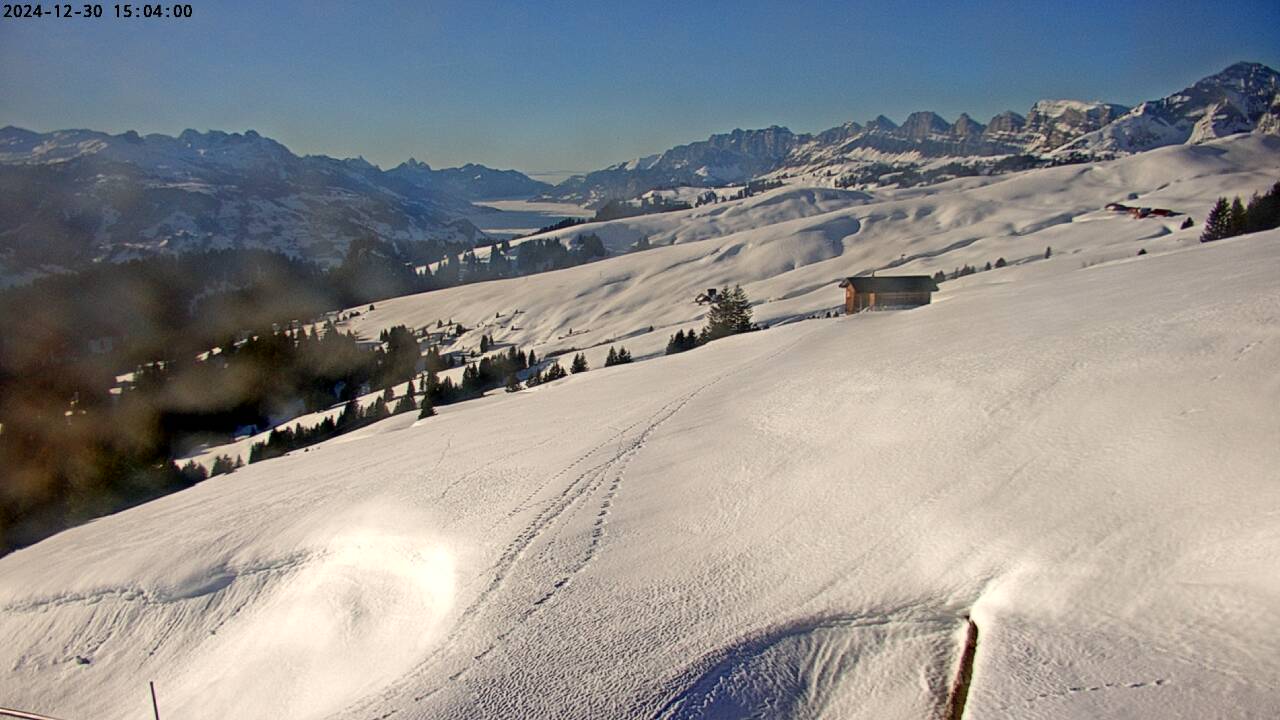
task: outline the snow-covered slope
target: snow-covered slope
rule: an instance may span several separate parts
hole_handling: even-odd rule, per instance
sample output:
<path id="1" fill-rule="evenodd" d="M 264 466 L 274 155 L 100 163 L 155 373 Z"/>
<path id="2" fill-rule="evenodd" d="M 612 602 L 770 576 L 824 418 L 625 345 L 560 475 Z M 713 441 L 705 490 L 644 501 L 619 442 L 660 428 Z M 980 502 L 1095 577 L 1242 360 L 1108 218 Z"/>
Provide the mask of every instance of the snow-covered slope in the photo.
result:
<path id="1" fill-rule="evenodd" d="M 693 291 L 722 282 L 744 282 L 766 323 L 837 305 L 836 276 L 899 261 L 913 273 L 1004 255 L 1013 265 L 949 282 L 927 308 L 790 324 L 717 342 L 689 353 L 585 373 L 532 390 L 450 406 L 425 422 L 402 416 L 80 527 L 0 559 L 0 691 L 3 703 L 68 718 L 133 718 L 149 713 L 146 680 L 155 680 L 164 717 L 285 717 L 940 717 L 958 670 L 969 615 L 978 629 L 967 718 L 1266 717 L 1280 702 L 1280 540 L 1275 469 L 1280 463 L 1280 230 L 1204 245 L 1159 221 L 1129 220 L 1095 210 L 1126 192 L 1200 216 L 1217 195 L 1261 188 L 1280 170 L 1278 141 L 1246 137 L 1165 149 L 1113 162 L 966 181 L 879 198 L 789 191 L 637 221 L 671 223 L 645 231 L 676 244 L 568 270 L 378 303 L 360 329 L 449 316 L 544 350 L 594 344 L 655 322 L 660 329 L 625 339 L 638 355 L 656 351 L 674 328 L 699 321 Z M 615 242 L 639 230 L 623 221 L 598 228 Z"/>
<path id="2" fill-rule="evenodd" d="M 1051 246 L 1057 262 L 1078 266 L 1133 255 L 1142 247 L 1152 253 L 1196 243 L 1205 214 L 1219 195 L 1246 195 L 1271 185 L 1280 173 L 1280 138 L 1243 136 L 1204 145 L 1172 147 L 1104 163 L 1068 166 L 986 178 L 967 178 L 927 188 L 866 194 L 827 188 L 784 188 L 744 200 L 655 215 L 577 226 L 552 234 L 567 239 L 579 233 L 596 232 L 612 250 L 623 250 L 645 236 L 657 248 L 562 271 L 387 300 L 348 326 L 369 339 L 391 325 L 422 326 L 449 319 L 477 329 L 460 341 L 463 347 L 477 347 L 481 335 L 535 349 L 539 355 L 584 348 L 593 362 L 602 361 L 610 342 L 622 339 L 635 354 L 661 353 L 671 332 L 701 324 L 705 309 L 691 302 L 703 289 L 741 282 L 755 305 L 756 320 L 769 324 L 830 309 L 843 302 L 837 279 L 874 270 L 928 274 L 1005 259 L 1011 263 L 1033 263 Z M 1194 217 L 1196 228 L 1178 230 L 1185 217 L 1137 220 L 1101 209 L 1111 201 L 1173 209 Z"/>
<path id="3" fill-rule="evenodd" d="M 949 284 L 928 308 L 806 323 L 726 340 L 688 354 L 580 375 L 540 389 L 453 407 L 423 423 L 400 417 L 306 452 L 261 464 L 71 531 L 0 560 L 0 694 L 8 703 L 68 717 L 123 718 L 146 714 L 146 679 L 156 679 L 163 713 L 176 717 L 744 716 L 937 717 L 960 656 L 966 614 L 980 629 L 967 712 L 969 717 L 1263 717 L 1280 702 L 1280 605 L 1277 465 L 1280 341 L 1280 231 L 1158 255 L 1041 274 L 1029 266 Z"/>
<path id="4" fill-rule="evenodd" d="M 1269 186 L 1280 173 L 1280 138 L 1239 137 L 1202 146 L 1173 147 L 1106 163 L 1062 167 L 991 178 L 969 178 L 927 188 L 868 194 L 835 189 L 789 187 L 743 200 L 670 213 L 581 225 L 547 235 L 567 241 L 579 233 L 597 233 L 614 252 L 624 252 L 645 236 L 656 248 L 558 272 L 472 285 L 383 301 L 342 326 L 371 339 L 395 324 L 417 328 L 458 321 L 471 329 L 444 349 L 478 351 L 481 335 L 536 351 L 539 357 L 582 350 L 594 366 L 602 365 L 610 346 L 622 342 L 637 357 L 662 353 L 671 333 L 701 327 L 706 310 L 692 301 L 705 288 L 741 283 L 755 303 L 755 319 L 768 326 L 835 309 L 844 301 L 837 279 L 874 270 L 904 273 L 951 272 L 968 264 L 980 268 L 1001 258 L 1030 272 L 1053 272 L 1136 255 L 1139 249 L 1156 253 L 1197 244 L 1204 216 L 1218 195 L 1244 195 Z M 1137 220 L 1101 208 L 1116 199 L 1131 204 L 1170 208 L 1192 217 L 1197 225 L 1182 231 L 1183 216 Z M 201 453 L 196 457 L 208 466 L 219 453 L 247 459 L 250 444 L 267 439 L 266 434 Z M 1040 262 L 1047 247 L 1056 255 L 1051 263 Z M 321 415 L 304 417 L 304 424 L 318 423 Z"/>

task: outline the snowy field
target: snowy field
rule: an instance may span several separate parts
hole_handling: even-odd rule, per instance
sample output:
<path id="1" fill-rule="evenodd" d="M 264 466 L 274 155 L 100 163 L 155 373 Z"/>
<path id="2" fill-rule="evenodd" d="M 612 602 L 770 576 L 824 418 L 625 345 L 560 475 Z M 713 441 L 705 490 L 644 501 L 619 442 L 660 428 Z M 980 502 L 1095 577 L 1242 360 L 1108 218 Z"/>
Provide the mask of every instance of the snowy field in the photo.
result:
<path id="1" fill-rule="evenodd" d="M 359 331 L 452 318 L 540 352 L 582 346 L 597 369 L 608 341 L 622 338 L 643 362 L 585 373 L 534 389 L 445 407 L 424 422 L 404 415 L 85 525 L 0 560 L 0 704 L 76 719 L 147 717 L 154 679 L 163 718 L 747 717 L 944 718 L 972 618 L 977 632 L 965 718 L 1274 718 L 1280 697 L 1280 303 L 1280 230 L 1202 245 L 1174 219 L 1133 221 L 1098 209 L 1135 191 L 1143 204 L 1177 208 L 1201 220 L 1216 196 L 1261 190 L 1280 176 L 1280 143 L 1247 137 L 1202 146 L 1167 148 L 1116 162 L 965 181 L 883 197 L 790 187 L 745 201 L 594 226 L 611 245 L 646 234 L 665 247 L 563 271 L 387 301 L 355 321 Z M 927 308 L 795 322 L 841 302 L 834 279 L 866 269 L 930 272 L 1002 257 L 1012 266 L 947 282 Z M 678 356 L 656 357 L 671 332 L 701 322 L 695 292 L 722 283 L 742 282 L 770 330 L 729 338 Z"/>
<path id="2" fill-rule="evenodd" d="M 417 328 L 450 319 L 475 329 L 458 346 L 477 348 L 481 334 L 546 355 L 584 349 L 593 366 L 601 365 L 611 343 L 624 342 L 637 357 L 662 352 L 672 332 L 702 325 L 706 308 L 692 302 L 703 289 L 741 282 L 755 306 L 756 319 L 770 326 L 832 309 L 844 302 L 838 279 L 871 271 L 933 274 L 970 264 L 981 267 L 1002 257 L 1015 266 L 950 282 L 948 288 L 1075 271 L 1083 266 L 1135 256 L 1140 248 L 1154 255 L 1197 245 L 1204 218 L 1218 195 L 1247 195 L 1270 186 L 1280 175 L 1280 139 L 1244 136 L 1204 145 L 1170 147 L 1108 163 L 1077 165 L 988 178 L 967 178 L 925 188 L 868 194 L 829 188 L 784 188 L 747 199 L 681 211 L 578 226 L 552 234 L 566 240 L 582 232 L 596 232 L 610 248 L 621 252 L 645 236 L 658 248 L 556 272 L 471 285 L 381 302 L 344 327 L 370 339 L 397 323 Z M 1184 216 L 1138 220 L 1101 209 L 1111 201 L 1172 209 L 1193 216 L 1197 226 L 1179 231 Z M 1042 260 L 1046 246 L 1053 248 L 1053 258 Z"/>

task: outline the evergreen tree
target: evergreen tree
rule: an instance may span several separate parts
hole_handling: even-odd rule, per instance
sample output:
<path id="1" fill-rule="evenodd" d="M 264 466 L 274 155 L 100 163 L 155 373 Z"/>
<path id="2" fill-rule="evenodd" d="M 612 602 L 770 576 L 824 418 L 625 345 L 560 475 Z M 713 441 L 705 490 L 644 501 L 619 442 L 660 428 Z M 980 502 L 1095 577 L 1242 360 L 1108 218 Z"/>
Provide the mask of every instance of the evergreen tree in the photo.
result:
<path id="1" fill-rule="evenodd" d="M 1147 252 L 1144 248 L 1140 248 L 1139 252 L 1137 254 L 1138 256 L 1142 256 L 1147 254 Z"/>
<path id="2" fill-rule="evenodd" d="M 1228 224 L 1230 229 L 1230 236 L 1234 236 L 1242 234 L 1246 231 L 1247 223 L 1246 210 L 1239 196 L 1235 196 L 1230 207 Z"/>
<path id="3" fill-rule="evenodd" d="M 1048 259 L 1052 256 L 1052 252 L 1051 247 L 1047 246 L 1044 255 L 1044 259 Z"/>
<path id="4" fill-rule="evenodd" d="M 1200 240 L 1203 243 L 1230 237 L 1231 233 L 1230 207 L 1225 197 L 1220 197 L 1210 211 L 1205 220 L 1204 227 Z"/>
<path id="5" fill-rule="evenodd" d="M 712 302 L 707 315 L 707 324 L 702 331 L 702 341 L 706 342 L 730 335 L 751 330 L 751 307 L 745 293 L 738 284 L 732 290 L 725 288 L 720 291 Z"/>
<path id="6" fill-rule="evenodd" d="M 1256 232 L 1280 227 L 1280 182 L 1276 182 L 1268 192 L 1260 196 L 1255 193 L 1251 199 L 1246 210 L 1245 232 Z"/>
<path id="7" fill-rule="evenodd" d="M 353 397 L 346 402 L 337 422 L 337 426 L 340 432 L 345 432 L 359 425 L 359 421 L 361 416 L 360 409 L 357 400 Z"/>
<path id="8" fill-rule="evenodd" d="M 567 375 L 566 371 L 561 367 L 558 361 L 547 368 L 542 379 L 543 382 L 551 382 L 566 377 Z"/>
<path id="9" fill-rule="evenodd" d="M 1003 257 L 999 257 L 995 263 L 994 268 L 1001 268 L 1006 267 L 1007 263 Z"/>
<path id="10" fill-rule="evenodd" d="M 446 404 L 454 401 L 458 399 L 458 389 L 450 378 L 446 377 L 430 385 L 431 389 L 427 395 L 430 398 L 433 405 Z"/>
<path id="11" fill-rule="evenodd" d="M 367 422 L 372 422 L 380 420 L 390 416 L 390 412 L 384 397 L 379 397 L 368 410 L 364 412 L 363 417 Z"/>
<path id="12" fill-rule="evenodd" d="M 424 393 L 423 398 L 419 406 L 420 410 L 419 415 L 419 420 L 436 415 L 435 413 L 431 398 L 429 394 Z"/>
<path id="13" fill-rule="evenodd" d="M 607 357 L 605 363 L 605 367 L 610 367 L 617 364 L 617 353 L 615 348 L 611 346 L 608 352 Z"/>
<path id="14" fill-rule="evenodd" d="M 575 374 L 588 371 L 589 367 L 584 353 L 580 353 L 574 356 L 570 369 L 570 372 Z"/>
<path id="15" fill-rule="evenodd" d="M 208 478 L 208 473 L 202 465 L 197 464 L 193 461 L 189 461 L 180 468 L 178 472 L 184 483 L 188 485 L 193 485 Z"/>
<path id="16" fill-rule="evenodd" d="M 440 345 L 433 345 L 426 350 L 426 369 L 439 373 L 443 369 L 448 368 L 449 364 L 444 362 L 444 357 L 440 357 Z"/>
<path id="17" fill-rule="evenodd" d="M 933 275 L 933 279 L 935 283 L 940 283 L 946 281 L 946 276 L 943 271 L 939 270 Z"/>
<path id="18" fill-rule="evenodd" d="M 210 472 L 210 477 L 230 473 L 235 469 L 233 462 L 229 456 L 225 455 L 218 455 L 215 459 Z"/>
<path id="19" fill-rule="evenodd" d="M 479 369 L 475 363 L 472 363 L 467 365 L 463 372 L 462 379 L 462 391 L 468 395 L 476 395 L 481 393 L 483 389 L 483 383 Z"/>
<path id="20" fill-rule="evenodd" d="M 625 347 L 620 345 L 616 357 L 615 364 L 627 364 L 632 362 L 632 357 L 629 351 Z"/>
<path id="21" fill-rule="evenodd" d="M 682 329 L 671 336 L 666 347 L 666 355 L 672 355 L 690 349 L 691 345 Z M 689 336 L 690 338 L 694 337 L 692 331 Z"/>
<path id="22" fill-rule="evenodd" d="M 393 409 L 393 414 L 399 414 L 413 411 L 416 407 L 416 405 L 411 394 L 407 393 L 398 400 Z"/>
<path id="23" fill-rule="evenodd" d="M 991 262 L 989 261 L 985 264 L 984 270 L 986 271 L 990 271 L 993 267 Z"/>
<path id="24" fill-rule="evenodd" d="M 505 388 L 506 392 L 511 393 L 520 391 L 522 388 L 515 372 L 514 371 L 507 374 Z"/>
<path id="25" fill-rule="evenodd" d="M 1182 229 L 1188 229 L 1194 226 L 1194 222 L 1191 217 L 1187 217 L 1183 222 L 1180 227 Z"/>
<path id="26" fill-rule="evenodd" d="M 482 336 L 480 342 L 480 353 L 482 354 L 487 353 L 491 346 L 489 336 L 486 334 Z"/>

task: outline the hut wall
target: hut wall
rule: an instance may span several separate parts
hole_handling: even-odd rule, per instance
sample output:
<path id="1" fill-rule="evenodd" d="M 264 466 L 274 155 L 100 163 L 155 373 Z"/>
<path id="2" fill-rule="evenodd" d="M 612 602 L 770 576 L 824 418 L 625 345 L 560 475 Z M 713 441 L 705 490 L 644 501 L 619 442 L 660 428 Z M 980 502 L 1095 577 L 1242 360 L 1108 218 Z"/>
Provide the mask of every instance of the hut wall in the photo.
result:
<path id="1" fill-rule="evenodd" d="M 913 307 L 929 304 L 931 299 L 929 292 L 872 292 L 870 293 L 847 293 L 846 300 L 846 312 L 851 314 L 865 310 L 878 308 Z"/>

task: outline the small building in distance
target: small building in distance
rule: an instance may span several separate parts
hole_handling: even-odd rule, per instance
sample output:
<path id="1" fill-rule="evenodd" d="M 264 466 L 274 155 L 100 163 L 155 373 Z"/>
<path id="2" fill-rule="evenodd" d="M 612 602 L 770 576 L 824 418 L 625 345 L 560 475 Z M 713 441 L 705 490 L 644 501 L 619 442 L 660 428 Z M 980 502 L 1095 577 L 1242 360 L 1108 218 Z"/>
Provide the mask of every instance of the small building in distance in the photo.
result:
<path id="1" fill-rule="evenodd" d="M 934 279 L 926 275 L 913 275 L 909 276 L 868 276 L 846 277 L 838 285 L 845 290 L 845 314 L 852 314 L 866 310 L 894 309 L 915 307 L 930 304 L 932 292 L 937 291 L 938 287 Z"/>

